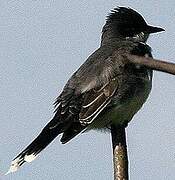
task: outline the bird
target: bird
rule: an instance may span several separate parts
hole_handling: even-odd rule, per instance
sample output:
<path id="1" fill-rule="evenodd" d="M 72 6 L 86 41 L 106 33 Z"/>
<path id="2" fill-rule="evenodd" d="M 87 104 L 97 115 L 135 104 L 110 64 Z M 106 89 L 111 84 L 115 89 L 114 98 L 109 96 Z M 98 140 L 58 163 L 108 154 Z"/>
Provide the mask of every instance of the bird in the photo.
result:
<path id="1" fill-rule="evenodd" d="M 53 118 L 51 120 L 43 129 L 37 137 L 20 153 L 12 161 L 8 173 L 16 171 L 26 162 L 32 162 L 39 154 L 43 150 L 60 134 L 62 135 L 60 141 L 64 144 L 68 142 L 76 136 L 81 133 L 87 132 L 93 129 L 97 130 L 104 129 L 110 129 L 111 125 L 127 127 L 128 123 L 132 120 L 133 116 L 137 113 L 149 96 L 152 86 L 152 78 L 153 74 L 152 70 L 145 67 L 129 63 L 127 61 L 125 54 L 130 54 L 148 57 L 152 57 L 151 48 L 146 42 L 150 34 L 164 31 L 163 28 L 148 25 L 143 17 L 134 9 L 127 7 L 118 7 L 115 8 L 107 15 L 105 24 L 102 29 L 101 41 L 100 46 L 95 52 L 90 55 L 87 59 L 70 78 L 64 87 L 62 92 L 56 99 L 54 105 L 55 109 Z"/>

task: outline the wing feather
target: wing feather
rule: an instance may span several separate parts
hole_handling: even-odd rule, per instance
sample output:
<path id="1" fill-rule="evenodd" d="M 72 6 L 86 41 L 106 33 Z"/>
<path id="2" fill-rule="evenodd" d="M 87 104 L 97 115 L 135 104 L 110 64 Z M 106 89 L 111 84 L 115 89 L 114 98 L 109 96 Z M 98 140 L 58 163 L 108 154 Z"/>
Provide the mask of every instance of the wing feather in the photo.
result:
<path id="1" fill-rule="evenodd" d="M 84 94 L 84 97 L 82 107 L 79 116 L 79 120 L 82 125 L 87 125 L 91 123 L 97 116 L 110 102 L 112 97 L 118 88 L 118 82 L 117 78 L 113 78 L 109 83 L 105 84 L 105 86 L 101 87 L 98 89 L 93 89 L 90 91 Z"/>

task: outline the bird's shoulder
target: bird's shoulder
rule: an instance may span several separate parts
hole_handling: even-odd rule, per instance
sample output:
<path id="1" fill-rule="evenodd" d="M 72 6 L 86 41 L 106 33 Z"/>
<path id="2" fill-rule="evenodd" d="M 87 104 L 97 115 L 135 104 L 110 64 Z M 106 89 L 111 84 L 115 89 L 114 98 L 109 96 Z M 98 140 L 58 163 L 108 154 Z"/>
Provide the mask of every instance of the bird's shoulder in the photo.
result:
<path id="1" fill-rule="evenodd" d="M 70 94 L 73 92 L 76 94 L 81 94 L 90 90 L 94 88 L 100 88 L 111 81 L 113 79 L 123 73 L 124 67 L 126 63 L 126 61 L 123 55 L 123 54 L 128 53 L 136 55 L 143 56 L 147 55 L 152 58 L 151 50 L 150 46 L 144 43 L 139 43 L 127 41 L 118 41 L 116 42 L 110 43 L 100 47 L 95 52 L 90 55 L 87 59 L 71 77 L 66 84 L 63 90 L 62 94 Z"/>

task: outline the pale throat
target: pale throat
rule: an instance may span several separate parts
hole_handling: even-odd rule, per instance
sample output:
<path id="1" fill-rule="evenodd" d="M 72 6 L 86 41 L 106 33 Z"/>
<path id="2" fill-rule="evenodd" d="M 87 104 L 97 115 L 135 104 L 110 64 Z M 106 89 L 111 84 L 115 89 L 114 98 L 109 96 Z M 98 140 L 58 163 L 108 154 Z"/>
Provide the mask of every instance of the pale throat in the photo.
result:
<path id="1" fill-rule="evenodd" d="M 135 34 L 135 35 L 131 37 L 127 37 L 124 39 L 129 40 L 136 42 L 144 42 L 144 44 L 147 40 L 149 36 L 149 34 L 142 32 L 138 33 L 140 34 Z"/>

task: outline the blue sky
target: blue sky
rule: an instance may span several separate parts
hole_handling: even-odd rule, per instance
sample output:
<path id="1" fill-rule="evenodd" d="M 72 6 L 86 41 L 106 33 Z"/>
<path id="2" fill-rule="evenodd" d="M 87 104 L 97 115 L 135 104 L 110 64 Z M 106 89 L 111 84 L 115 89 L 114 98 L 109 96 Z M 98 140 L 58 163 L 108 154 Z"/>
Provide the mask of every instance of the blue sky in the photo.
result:
<path id="1" fill-rule="evenodd" d="M 0 79 L 0 124 L 1 128 L 0 135 L 0 174 L 5 173 L 8 169 L 11 161 L 40 131 L 51 118 L 53 114 L 53 108 L 52 104 L 61 91 L 64 85 L 73 72 L 80 66 L 93 51 L 99 47 L 102 26 L 104 25 L 106 16 L 110 10 L 117 6 L 123 6 L 132 7 L 142 14 L 149 24 L 165 28 L 165 32 L 153 35 L 149 39 L 148 44 L 152 47 L 154 58 L 163 59 L 175 62 L 175 39 L 174 24 L 175 10 L 174 12 L 175 1 L 126 1 L 98 0 L 94 1 L 76 0 L 72 1 L 24 0 L 0 0 L 0 70 L 1 74 Z M 152 178 L 162 180 L 171 180 L 174 178 L 175 166 L 175 110 L 174 106 L 175 98 L 174 94 L 175 84 L 175 77 L 164 73 L 154 72 L 153 88 L 148 100 L 143 107 L 137 114 L 127 128 L 130 168 L 130 178 L 136 180 L 147 180 Z M 48 179 L 55 180 L 73 180 L 77 179 L 86 180 L 103 180 L 112 179 L 113 175 L 112 170 L 112 155 L 110 134 L 101 133 L 93 131 L 79 136 L 69 143 L 65 145 L 59 144 L 59 137 L 44 151 L 40 155 L 33 163 L 24 165 L 18 172 L 5 176 L 0 177 L 1 180 L 29 180 L 33 179 L 38 180 Z"/>

